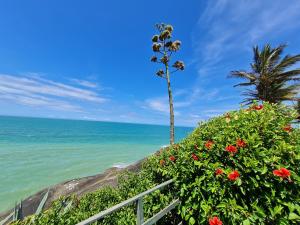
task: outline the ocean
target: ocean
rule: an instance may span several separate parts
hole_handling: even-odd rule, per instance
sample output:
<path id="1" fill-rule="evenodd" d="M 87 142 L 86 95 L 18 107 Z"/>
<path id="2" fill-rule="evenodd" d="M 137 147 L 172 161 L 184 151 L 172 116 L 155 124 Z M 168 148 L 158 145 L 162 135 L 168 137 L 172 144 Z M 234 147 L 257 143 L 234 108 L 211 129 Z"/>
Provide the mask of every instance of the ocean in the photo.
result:
<path id="1" fill-rule="evenodd" d="M 66 180 L 97 174 L 113 166 L 125 166 L 145 157 L 153 153 L 163 146 L 168 145 L 169 139 L 169 126 L 121 123 L 89 121 L 35 118 L 0 116 L 0 211 L 6 210 L 14 206 L 15 202 L 19 201 L 44 188 Z M 187 136 L 194 129 L 187 127 L 175 127 L 176 142 Z"/>

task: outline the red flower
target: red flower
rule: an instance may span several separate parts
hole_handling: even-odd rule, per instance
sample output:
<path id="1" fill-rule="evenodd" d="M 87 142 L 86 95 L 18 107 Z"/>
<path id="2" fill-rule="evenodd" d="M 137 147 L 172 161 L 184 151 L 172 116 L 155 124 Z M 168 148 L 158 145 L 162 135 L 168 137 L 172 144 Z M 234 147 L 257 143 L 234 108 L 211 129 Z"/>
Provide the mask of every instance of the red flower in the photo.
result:
<path id="1" fill-rule="evenodd" d="M 225 172 L 221 169 L 220 168 L 216 169 L 215 173 L 216 175 L 220 175 L 224 173 Z"/>
<path id="2" fill-rule="evenodd" d="M 238 171 L 235 170 L 233 171 L 229 174 L 228 175 L 228 179 L 232 181 L 234 181 L 238 179 L 240 175 Z"/>
<path id="3" fill-rule="evenodd" d="M 287 132 L 291 132 L 293 128 L 292 128 L 290 124 L 288 125 L 284 127 L 283 126 L 283 130 L 285 130 Z"/>
<path id="4" fill-rule="evenodd" d="M 173 155 L 169 157 L 170 160 L 174 162 L 176 159 Z"/>
<path id="5" fill-rule="evenodd" d="M 236 144 L 237 146 L 242 148 L 246 147 L 246 142 L 241 139 L 238 139 L 236 142 Z"/>
<path id="6" fill-rule="evenodd" d="M 209 225 L 222 225 L 223 224 L 221 220 L 217 217 L 216 216 L 210 219 L 209 220 Z"/>
<path id="7" fill-rule="evenodd" d="M 210 150 L 212 147 L 212 146 L 214 143 L 214 142 L 210 140 L 205 143 L 205 147 Z"/>
<path id="8" fill-rule="evenodd" d="M 253 109 L 258 110 L 259 110 L 263 109 L 263 105 L 255 105 L 254 107 L 253 105 Z"/>
<path id="9" fill-rule="evenodd" d="M 192 154 L 192 158 L 196 161 L 200 160 L 199 159 L 197 155 L 193 153 Z"/>
<path id="10" fill-rule="evenodd" d="M 291 174 L 289 170 L 285 168 L 281 168 L 278 170 L 274 170 L 273 173 L 275 176 L 278 176 L 284 179 L 284 178 L 288 178 Z"/>
<path id="11" fill-rule="evenodd" d="M 161 166 L 165 165 L 165 160 L 161 159 L 159 163 L 160 163 Z"/>
<path id="12" fill-rule="evenodd" d="M 237 152 L 237 148 L 236 147 L 232 145 L 228 145 L 225 149 L 227 151 L 231 153 L 236 153 Z"/>

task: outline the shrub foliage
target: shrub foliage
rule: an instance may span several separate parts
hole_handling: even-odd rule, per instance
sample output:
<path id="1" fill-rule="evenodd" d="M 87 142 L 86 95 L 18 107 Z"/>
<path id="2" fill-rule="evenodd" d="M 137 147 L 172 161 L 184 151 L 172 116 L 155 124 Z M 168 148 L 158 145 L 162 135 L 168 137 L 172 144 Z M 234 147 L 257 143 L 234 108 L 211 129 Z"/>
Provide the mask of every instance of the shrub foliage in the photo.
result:
<path id="1" fill-rule="evenodd" d="M 178 189 L 182 203 L 180 207 L 180 214 L 183 219 L 190 224 L 219 224 L 214 222 L 213 218 L 216 217 L 225 224 L 300 224 L 300 180 L 299 176 L 300 166 L 300 137 L 299 129 L 292 128 L 290 124 L 296 115 L 294 111 L 280 105 L 273 105 L 265 103 L 264 105 L 253 105 L 249 108 L 231 112 L 202 124 L 183 142 L 156 156 L 151 159 L 153 164 L 160 164 L 160 168 L 155 172 L 164 177 L 175 177 Z"/>
<path id="2" fill-rule="evenodd" d="M 177 224 L 181 220 L 186 224 L 208 224 L 212 225 L 231 224 L 280 224 L 284 225 L 300 223 L 300 130 L 289 125 L 296 116 L 296 112 L 285 106 L 274 104 L 264 103 L 264 105 L 253 105 L 249 108 L 233 111 L 204 123 L 200 123 L 193 133 L 181 142 L 164 149 L 150 157 L 139 174 L 125 174 L 120 180 L 118 189 L 106 188 L 86 195 L 80 199 L 73 197 L 63 198 L 55 202 L 49 210 L 37 216 L 28 218 L 24 221 L 15 224 L 30 224 L 30 220 L 35 224 L 74 224 L 164 181 L 171 178 L 175 178 L 175 187 L 159 191 L 145 198 L 144 209 L 146 218 L 150 217 L 171 202 L 172 199 L 179 197 L 181 201 L 178 210 L 167 215 L 159 224 Z M 100 224 L 135 224 L 135 206 L 130 206 L 98 222 Z M 69 198 L 73 199 L 72 207 L 65 213 L 62 209 L 62 204 Z"/>

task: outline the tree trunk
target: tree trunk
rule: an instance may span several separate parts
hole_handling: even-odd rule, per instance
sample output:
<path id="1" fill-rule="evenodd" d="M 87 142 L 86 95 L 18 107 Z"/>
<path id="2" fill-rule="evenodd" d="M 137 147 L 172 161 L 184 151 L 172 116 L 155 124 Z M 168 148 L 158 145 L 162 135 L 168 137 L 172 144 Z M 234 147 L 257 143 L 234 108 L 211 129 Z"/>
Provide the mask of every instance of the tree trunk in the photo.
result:
<path id="1" fill-rule="evenodd" d="M 174 116 L 173 101 L 171 88 L 169 72 L 168 65 L 166 65 L 166 74 L 168 89 L 169 102 L 170 112 L 170 143 L 171 145 L 174 144 Z"/>

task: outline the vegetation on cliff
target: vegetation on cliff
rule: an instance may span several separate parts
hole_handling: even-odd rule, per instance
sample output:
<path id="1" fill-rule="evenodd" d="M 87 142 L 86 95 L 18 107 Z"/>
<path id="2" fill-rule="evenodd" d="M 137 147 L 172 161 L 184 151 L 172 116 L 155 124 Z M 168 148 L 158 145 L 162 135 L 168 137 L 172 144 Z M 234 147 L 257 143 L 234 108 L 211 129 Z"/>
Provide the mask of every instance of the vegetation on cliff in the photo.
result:
<path id="1" fill-rule="evenodd" d="M 55 202 L 51 208 L 37 216 L 30 217 L 23 221 L 18 221 L 13 224 L 75 224 L 101 211 L 171 178 L 175 179 L 175 184 L 173 188 L 157 191 L 153 194 L 146 197 L 144 204 L 145 217 L 148 218 L 160 210 L 175 198 L 179 197 L 181 201 L 180 207 L 176 210 L 162 219 L 158 224 L 177 224 L 182 220 L 187 224 L 208 224 L 212 225 L 231 224 L 300 224 L 300 130 L 290 125 L 297 116 L 297 112 L 289 107 L 278 104 L 265 103 L 261 105 L 254 104 L 248 108 L 230 112 L 200 124 L 189 136 L 180 143 L 164 149 L 150 157 L 144 164 L 142 171 L 137 174 L 123 174 L 120 180 L 118 188 L 114 189 L 108 187 L 86 195 L 80 199 L 74 197 L 65 197 Z M 129 206 L 98 222 L 98 224 L 135 224 L 135 206 Z M 64 210 L 66 202 L 72 200 L 71 208 Z"/>

